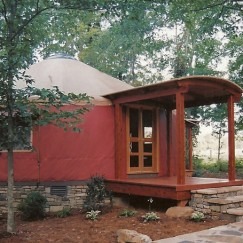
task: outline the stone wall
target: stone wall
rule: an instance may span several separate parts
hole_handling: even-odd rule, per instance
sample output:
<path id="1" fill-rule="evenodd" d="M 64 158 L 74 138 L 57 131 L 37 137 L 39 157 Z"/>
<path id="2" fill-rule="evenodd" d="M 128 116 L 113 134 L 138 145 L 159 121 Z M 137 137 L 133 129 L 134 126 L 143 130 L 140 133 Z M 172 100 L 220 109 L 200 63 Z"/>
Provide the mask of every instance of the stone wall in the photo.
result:
<path id="1" fill-rule="evenodd" d="M 28 193 L 32 191 L 38 191 L 47 198 L 47 204 L 46 211 L 49 212 L 54 212 L 61 211 L 64 207 L 77 208 L 82 208 L 84 200 L 85 200 L 86 196 L 86 192 L 87 186 L 85 185 L 71 185 L 66 186 L 66 192 L 64 196 L 53 195 L 53 193 L 51 189 L 51 186 L 46 186 L 42 185 L 37 187 L 35 186 L 15 186 L 14 191 L 14 207 L 17 211 L 17 207 L 20 202 L 25 198 L 26 198 Z M 7 186 L 4 186 L 0 185 L 0 213 L 6 213 L 7 211 Z"/>
<path id="2" fill-rule="evenodd" d="M 225 215 L 228 211 L 230 209 L 235 209 L 241 207 L 243 207 L 243 186 L 233 186 L 229 187 L 212 188 L 196 190 L 191 191 L 191 200 L 189 204 L 192 208 L 196 211 L 202 212 L 205 216 L 214 219 L 218 219 Z"/>

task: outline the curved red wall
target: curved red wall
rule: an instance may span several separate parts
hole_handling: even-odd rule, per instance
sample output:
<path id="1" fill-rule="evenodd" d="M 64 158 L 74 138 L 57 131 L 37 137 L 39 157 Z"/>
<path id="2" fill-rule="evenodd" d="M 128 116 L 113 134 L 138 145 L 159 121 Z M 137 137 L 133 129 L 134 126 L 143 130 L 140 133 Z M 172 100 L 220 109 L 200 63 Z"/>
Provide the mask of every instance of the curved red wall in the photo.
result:
<path id="1" fill-rule="evenodd" d="M 108 178 L 114 178 L 114 152 L 114 112 L 112 106 L 94 106 L 92 110 L 85 114 L 83 123 L 80 126 L 82 130 L 80 133 L 66 132 L 61 129 L 54 126 L 50 126 L 35 128 L 33 132 L 33 144 L 35 148 L 33 152 L 17 152 L 14 154 L 15 162 L 14 167 L 15 181 L 38 181 L 40 178 L 40 182 L 51 181 L 66 181 L 85 180 L 96 174 L 102 175 Z M 0 181 L 7 181 L 7 154 L 3 151 L 0 156 Z M 40 162 L 40 169 L 38 169 L 38 157 Z"/>

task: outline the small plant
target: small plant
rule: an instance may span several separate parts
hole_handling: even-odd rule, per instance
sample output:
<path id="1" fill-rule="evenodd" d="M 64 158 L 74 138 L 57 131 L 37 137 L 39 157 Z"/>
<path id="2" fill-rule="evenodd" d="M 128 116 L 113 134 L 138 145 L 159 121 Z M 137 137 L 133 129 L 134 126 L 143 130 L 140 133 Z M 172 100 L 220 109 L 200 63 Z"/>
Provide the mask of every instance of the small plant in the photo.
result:
<path id="1" fill-rule="evenodd" d="M 57 214 L 57 217 L 63 218 L 67 217 L 71 215 L 71 211 L 70 208 L 63 208 L 61 211 L 57 212 L 56 216 Z"/>
<path id="2" fill-rule="evenodd" d="M 148 200 L 149 204 L 149 211 L 151 211 L 151 207 L 153 202 L 153 198 L 149 198 Z"/>
<path id="3" fill-rule="evenodd" d="M 96 210 L 92 210 L 86 213 L 86 218 L 92 220 L 97 220 L 98 216 L 101 211 Z"/>
<path id="4" fill-rule="evenodd" d="M 196 222 L 201 222 L 205 217 L 203 213 L 201 212 L 195 211 L 197 212 L 192 213 L 191 217 L 191 221 L 192 220 Z"/>
<path id="5" fill-rule="evenodd" d="M 120 218 L 121 217 L 131 217 L 135 215 L 136 213 L 136 211 L 128 209 L 125 209 L 123 210 L 119 213 Z"/>
<path id="6" fill-rule="evenodd" d="M 154 212 L 150 212 L 146 213 L 146 214 L 142 216 L 144 222 L 155 221 L 159 220 L 161 218 Z"/>
<path id="7" fill-rule="evenodd" d="M 24 200 L 19 204 L 18 209 L 21 213 L 23 215 L 21 215 L 24 220 L 35 220 L 39 219 L 44 218 L 45 214 L 45 208 L 47 201 L 46 197 L 44 197 L 41 193 L 37 191 L 32 191 L 34 192 L 30 192 Z"/>

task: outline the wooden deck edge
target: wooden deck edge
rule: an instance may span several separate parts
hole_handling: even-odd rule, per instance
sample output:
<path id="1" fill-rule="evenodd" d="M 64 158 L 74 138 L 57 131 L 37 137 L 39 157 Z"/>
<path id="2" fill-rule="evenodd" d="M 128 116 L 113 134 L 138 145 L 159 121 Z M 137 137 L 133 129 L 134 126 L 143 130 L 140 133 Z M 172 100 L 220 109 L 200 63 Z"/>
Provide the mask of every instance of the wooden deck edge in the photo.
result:
<path id="1" fill-rule="evenodd" d="M 183 200 L 188 200 L 192 197 L 191 196 L 190 190 L 182 191 L 176 191 L 176 189 L 172 187 L 163 187 L 156 185 L 157 186 L 152 185 L 140 184 L 132 183 L 134 184 L 122 182 L 124 183 L 110 181 L 106 181 L 106 185 L 107 189 L 117 193 L 128 194 L 130 194 L 140 196 L 156 197 L 158 198 L 171 199 L 180 201 Z"/>

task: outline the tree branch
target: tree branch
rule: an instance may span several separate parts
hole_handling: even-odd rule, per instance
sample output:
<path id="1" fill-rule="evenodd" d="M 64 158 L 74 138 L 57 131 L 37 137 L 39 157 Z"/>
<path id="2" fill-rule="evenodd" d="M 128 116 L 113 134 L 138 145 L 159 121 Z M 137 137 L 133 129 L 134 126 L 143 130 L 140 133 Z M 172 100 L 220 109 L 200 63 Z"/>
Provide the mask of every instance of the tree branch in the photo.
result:
<path id="1" fill-rule="evenodd" d="M 212 8 L 219 6 L 221 6 L 225 4 L 225 3 L 229 1 L 227 0 L 225 0 L 221 2 L 216 4 L 208 5 L 202 8 L 194 9 L 189 10 L 191 11 L 200 11 Z"/>
<path id="2" fill-rule="evenodd" d="M 7 11 L 6 10 L 6 6 L 4 0 L 2 0 L 3 8 L 2 12 L 7 25 L 8 25 L 8 20 L 6 15 Z"/>

